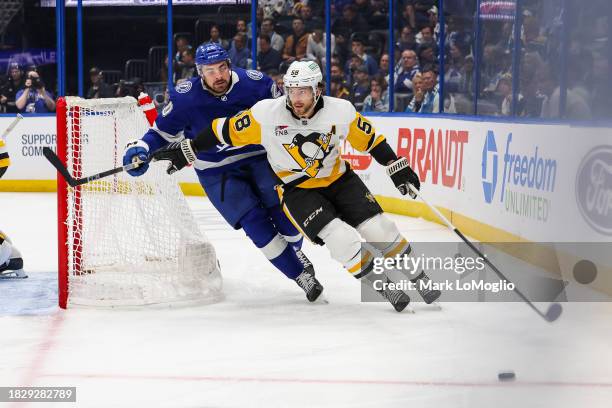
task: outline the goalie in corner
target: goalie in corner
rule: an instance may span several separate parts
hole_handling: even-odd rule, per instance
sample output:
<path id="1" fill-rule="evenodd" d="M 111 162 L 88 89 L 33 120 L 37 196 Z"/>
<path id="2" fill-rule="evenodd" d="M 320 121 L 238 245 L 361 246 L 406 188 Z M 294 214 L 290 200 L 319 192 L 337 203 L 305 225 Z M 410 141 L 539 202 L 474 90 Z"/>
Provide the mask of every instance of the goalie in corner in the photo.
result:
<path id="1" fill-rule="evenodd" d="M 4 234 L 0 229 L 0 279 L 13 278 L 27 278 L 27 276 L 23 270 L 23 260 L 19 251 L 12 243 L 6 234 Z M 10 159 L 4 141 L 0 136 L 0 179 L 4 175 L 10 163 Z"/>

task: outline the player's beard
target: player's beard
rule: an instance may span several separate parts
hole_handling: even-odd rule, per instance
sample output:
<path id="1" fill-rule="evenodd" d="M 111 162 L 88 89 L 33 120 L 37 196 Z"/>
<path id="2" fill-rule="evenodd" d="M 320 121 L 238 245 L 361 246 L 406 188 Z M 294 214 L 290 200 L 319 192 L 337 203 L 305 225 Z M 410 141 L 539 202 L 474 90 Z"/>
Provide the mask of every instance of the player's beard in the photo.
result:
<path id="1" fill-rule="evenodd" d="M 229 82 L 223 79 L 222 79 L 215 81 L 212 86 L 213 91 L 220 94 L 225 93 L 228 87 L 229 83 Z"/>
<path id="2" fill-rule="evenodd" d="M 299 117 L 306 117 L 312 110 L 314 106 L 314 97 L 311 101 L 307 102 L 298 102 L 297 104 L 292 102 L 292 106 L 294 114 Z"/>

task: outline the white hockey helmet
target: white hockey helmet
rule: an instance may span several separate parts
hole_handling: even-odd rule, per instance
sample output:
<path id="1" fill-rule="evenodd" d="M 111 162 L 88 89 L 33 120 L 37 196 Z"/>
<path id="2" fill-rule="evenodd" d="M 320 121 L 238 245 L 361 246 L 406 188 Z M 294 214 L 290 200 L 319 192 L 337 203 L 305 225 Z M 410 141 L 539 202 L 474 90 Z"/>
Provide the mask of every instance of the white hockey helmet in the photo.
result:
<path id="1" fill-rule="evenodd" d="M 317 100 L 317 91 L 319 84 L 323 82 L 323 77 L 320 68 L 316 62 L 312 61 L 294 61 L 289 67 L 283 78 L 285 93 L 287 95 L 287 88 L 304 87 L 311 87 L 315 96 Z"/>

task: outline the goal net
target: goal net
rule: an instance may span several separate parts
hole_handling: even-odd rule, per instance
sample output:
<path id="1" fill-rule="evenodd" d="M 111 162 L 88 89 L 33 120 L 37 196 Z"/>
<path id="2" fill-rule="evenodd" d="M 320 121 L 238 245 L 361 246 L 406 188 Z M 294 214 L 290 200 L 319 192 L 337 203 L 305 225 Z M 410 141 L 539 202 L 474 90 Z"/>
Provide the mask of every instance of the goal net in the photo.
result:
<path id="1" fill-rule="evenodd" d="M 213 246 L 199 229 L 176 180 L 165 172 L 167 162 L 151 163 L 146 174 L 138 178 L 123 173 L 71 188 L 58 176 L 59 254 L 59 304 L 64 308 L 74 305 L 101 306 L 130 306 L 198 300 L 214 301 L 220 296 L 222 280 Z M 57 152 L 74 178 L 79 178 L 121 166 L 124 147 L 131 140 L 143 135 L 150 126 L 133 97 L 85 100 L 74 96 L 59 99 L 57 106 Z"/>

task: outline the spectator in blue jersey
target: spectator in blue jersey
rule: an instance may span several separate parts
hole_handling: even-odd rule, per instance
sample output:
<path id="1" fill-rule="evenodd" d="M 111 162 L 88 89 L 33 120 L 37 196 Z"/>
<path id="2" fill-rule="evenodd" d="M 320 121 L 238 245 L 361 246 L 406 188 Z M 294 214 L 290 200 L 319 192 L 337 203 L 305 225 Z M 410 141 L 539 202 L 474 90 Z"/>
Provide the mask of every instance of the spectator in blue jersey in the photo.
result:
<path id="1" fill-rule="evenodd" d="M 246 35 L 242 33 L 237 33 L 234 37 L 233 41 L 232 46 L 229 51 L 229 57 L 233 65 L 240 68 L 246 69 L 249 64 L 249 60 L 251 56 L 250 50 L 246 46 Z"/>
<path id="2" fill-rule="evenodd" d="M 278 181 L 267 161 L 265 149 L 259 145 L 250 145 L 238 148 L 219 145 L 213 149 L 197 153 L 194 165 L 199 180 L 211 202 L 230 225 L 236 229 L 241 228 L 272 264 L 304 290 L 309 301 L 315 301 L 323 289 L 314 276 L 314 268 L 301 250 L 302 237 L 282 211 L 274 188 Z M 247 109 L 260 100 L 277 97 L 281 94 L 273 80 L 258 71 L 241 69 L 230 65 L 229 53 L 217 44 L 206 43 L 196 50 L 196 65 L 199 76 L 180 83 L 170 93 L 170 100 L 152 127 L 142 138 L 127 145 L 122 162 L 127 165 L 138 159 L 146 161 L 152 152 L 171 143 L 193 137 L 210 125 L 215 118 L 230 116 Z M 139 176 L 147 171 L 148 163 L 128 172 L 133 176 Z M 245 128 L 251 123 L 242 123 Z"/>
<path id="3" fill-rule="evenodd" d="M 407 49 L 402 52 L 401 57 L 401 69 L 400 74 L 396 77 L 394 89 L 398 93 L 413 93 L 413 86 L 412 81 L 414 77 L 420 70 L 416 54 L 413 50 Z"/>
<path id="4" fill-rule="evenodd" d="M 24 87 L 17 92 L 15 104 L 17 108 L 20 112 L 29 113 L 47 113 L 55 111 L 55 102 L 51 93 L 45 89 L 45 85 L 39 75 L 36 71 L 29 71 L 26 76 Z"/>

